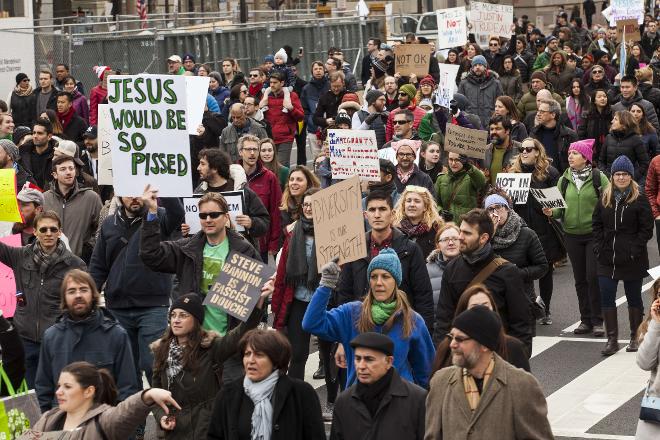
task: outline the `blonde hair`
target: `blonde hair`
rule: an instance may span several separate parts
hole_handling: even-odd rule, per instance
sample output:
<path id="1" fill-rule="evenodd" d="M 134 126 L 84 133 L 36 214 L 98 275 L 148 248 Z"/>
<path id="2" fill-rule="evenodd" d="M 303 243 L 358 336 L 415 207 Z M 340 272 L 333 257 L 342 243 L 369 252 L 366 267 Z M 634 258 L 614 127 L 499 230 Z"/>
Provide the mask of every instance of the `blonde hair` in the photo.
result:
<path id="1" fill-rule="evenodd" d="M 297 200 L 291 195 L 289 187 L 290 176 L 295 172 L 300 172 L 305 176 L 306 182 L 306 190 L 315 187 L 320 187 L 320 182 L 316 175 L 312 173 L 309 169 L 301 165 L 296 165 L 290 169 L 286 184 L 282 195 L 280 209 L 282 211 L 288 211 L 293 208 L 294 214 L 298 213 L 302 204 L 302 195 L 299 201 Z"/>
<path id="2" fill-rule="evenodd" d="M 440 227 L 444 225 L 444 223 L 438 212 L 437 204 L 427 188 L 419 186 L 409 184 L 401 195 L 394 209 L 393 225 L 397 226 L 400 225 L 401 221 L 407 217 L 405 214 L 405 200 L 408 194 L 413 193 L 418 194 L 422 199 L 425 205 L 424 214 L 421 222 L 430 228 L 432 228 L 436 225 Z"/>
<path id="3" fill-rule="evenodd" d="M 601 198 L 601 202 L 605 208 L 610 208 L 614 206 L 613 200 L 615 196 L 613 196 L 615 187 L 614 183 L 614 177 L 613 173 L 608 186 L 604 189 Z M 629 204 L 634 202 L 640 195 L 639 186 L 631 175 L 631 190 L 630 192 L 624 201 L 624 203 Z"/>
<path id="4" fill-rule="evenodd" d="M 647 66 L 636 70 L 635 75 L 639 82 L 653 81 L 653 70 L 651 67 Z"/>
<path id="5" fill-rule="evenodd" d="M 383 325 L 383 330 L 388 331 L 392 328 L 396 319 L 402 319 L 402 334 L 404 338 L 410 337 L 415 326 L 414 314 L 406 293 L 395 286 L 393 295 L 396 301 L 396 305 L 395 309 L 389 318 Z M 372 332 L 376 326 L 372 316 L 372 306 L 374 298 L 370 289 L 368 294 L 362 302 L 360 312 L 357 323 L 357 328 L 360 333 Z"/>
<path id="6" fill-rule="evenodd" d="M 539 152 L 532 175 L 534 179 L 540 182 L 545 180 L 549 175 L 548 170 L 550 166 L 550 162 L 543 144 L 539 140 L 528 137 L 522 141 L 521 145 L 527 141 L 533 142 L 534 146 L 537 150 Z M 522 159 L 520 153 L 513 158 L 513 163 L 510 169 L 510 172 L 515 173 L 522 173 Z"/>

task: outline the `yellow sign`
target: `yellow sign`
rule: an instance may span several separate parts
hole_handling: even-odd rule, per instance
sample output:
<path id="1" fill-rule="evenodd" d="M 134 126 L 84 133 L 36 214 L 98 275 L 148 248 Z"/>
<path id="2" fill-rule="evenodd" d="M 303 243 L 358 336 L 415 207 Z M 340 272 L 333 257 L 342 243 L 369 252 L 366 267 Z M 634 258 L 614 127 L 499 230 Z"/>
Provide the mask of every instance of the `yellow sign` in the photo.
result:
<path id="1" fill-rule="evenodd" d="M 9 169 L 0 169 L 0 221 L 15 222 L 23 223 L 16 196 L 16 174 L 13 168 Z"/>

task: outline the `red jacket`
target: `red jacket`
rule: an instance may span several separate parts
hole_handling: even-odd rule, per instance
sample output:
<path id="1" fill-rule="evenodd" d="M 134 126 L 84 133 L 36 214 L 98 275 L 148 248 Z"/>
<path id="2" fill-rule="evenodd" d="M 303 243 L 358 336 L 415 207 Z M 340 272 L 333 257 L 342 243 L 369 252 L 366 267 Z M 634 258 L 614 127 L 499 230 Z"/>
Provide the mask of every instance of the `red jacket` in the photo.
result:
<path id="1" fill-rule="evenodd" d="M 289 307 L 293 301 L 295 288 L 286 284 L 286 268 L 291 232 L 286 234 L 278 265 L 274 289 L 271 299 L 271 309 L 274 316 L 273 323 L 273 327 L 278 330 L 283 329 L 287 324 Z"/>
<path id="2" fill-rule="evenodd" d="M 91 89 L 90 95 L 89 122 L 90 125 L 98 125 L 98 105 L 102 103 L 108 93 L 107 89 L 103 89 L 99 84 Z"/>
<path id="3" fill-rule="evenodd" d="M 660 154 L 651 160 L 647 173 L 645 184 L 645 192 L 651 206 L 653 217 L 656 218 L 660 215 Z"/>
<path id="4" fill-rule="evenodd" d="M 281 217 L 279 209 L 282 195 L 278 177 L 271 171 L 264 167 L 261 161 L 257 161 L 257 170 L 251 175 L 247 176 L 249 189 L 256 193 L 270 214 L 270 223 L 268 233 L 259 238 L 259 248 L 263 251 L 267 250 L 273 253 L 277 252 L 279 248 L 279 242 L 281 231 Z M 242 163 L 242 159 L 239 163 Z"/>
<path id="5" fill-rule="evenodd" d="M 298 95 L 294 92 L 290 92 L 291 101 L 293 109 L 283 113 L 283 104 L 284 96 L 283 92 L 280 96 L 275 96 L 271 93 L 268 98 L 268 111 L 265 112 L 265 118 L 272 128 L 272 137 L 276 144 L 287 143 L 291 143 L 296 135 L 298 122 L 304 120 L 304 113 Z"/>
<path id="6" fill-rule="evenodd" d="M 413 129 L 417 130 L 419 126 L 422 119 L 427 112 L 423 109 L 412 104 L 407 108 L 414 114 Z M 400 108 L 396 108 L 389 113 L 389 115 L 386 126 L 386 141 L 390 142 L 394 133 L 393 124 L 393 119 L 396 114 L 402 110 Z"/>

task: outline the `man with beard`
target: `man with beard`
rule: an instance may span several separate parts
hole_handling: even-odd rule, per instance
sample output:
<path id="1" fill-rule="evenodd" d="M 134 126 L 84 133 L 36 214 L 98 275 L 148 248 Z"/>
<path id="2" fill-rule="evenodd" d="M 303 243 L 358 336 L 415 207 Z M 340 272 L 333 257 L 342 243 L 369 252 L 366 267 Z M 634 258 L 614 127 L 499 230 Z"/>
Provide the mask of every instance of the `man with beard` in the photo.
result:
<path id="1" fill-rule="evenodd" d="M 37 215 L 43 211 L 44 199 L 43 194 L 38 190 L 31 188 L 23 188 L 16 196 L 23 219 L 23 223 L 14 223 L 11 233 L 16 234 L 21 233 L 21 245 L 25 246 L 34 242 L 35 238 L 34 221 Z"/>
<path id="2" fill-rule="evenodd" d="M 511 121 L 507 116 L 495 115 L 489 120 L 489 130 L 491 142 L 487 147 L 483 161 L 483 168 L 487 177 L 489 177 L 491 184 L 495 184 L 498 172 L 507 172 L 514 157 L 518 154 L 518 150 L 521 146 L 520 142 L 515 141 L 511 139 L 510 134 L 512 126 Z"/>
<path id="3" fill-rule="evenodd" d="M 494 233 L 494 224 L 484 209 L 474 209 L 460 217 L 459 247 L 461 254 L 448 263 L 442 278 L 440 295 L 436 311 L 434 341 L 436 345 L 445 337 L 450 328 L 458 300 L 467 287 L 481 282 L 489 288 L 501 317 L 507 334 L 515 337 L 528 346 L 531 346 L 532 335 L 529 325 L 532 317 L 529 299 L 525 293 L 523 283 L 516 266 L 495 255 L 491 243 Z"/>
<path id="4" fill-rule="evenodd" d="M 256 136 L 262 140 L 268 136 L 263 124 L 259 123 L 246 115 L 246 106 L 242 103 L 236 103 L 231 106 L 229 115 L 231 123 L 222 130 L 219 143 L 220 151 L 224 152 L 230 156 L 232 163 L 237 161 L 239 158 L 237 147 L 238 139 L 242 136 L 248 134 Z"/>
<path id="5" fill-rule="evenodd" d="M 77 361 L 86 361 L 108 370 L 116 382 L 119 402 L 140 390 L 142 386 L 133 370 L 133 358 L 127 333 L 104 307 L 100 307 L 100 295 L 91 276 L 82 270 L 74 269 L 66 274 L 61 284 L 60 295 L 60 306 L 63 313 L 56 323 L 45 332 L 39 358 L 39 366 L 35 387 L 41 410 L 45 412 L 58 404 L 55 394 L 60 373 L 65 366 Z"/>
<path id="6" fill-rule="evenodd" d="M 425 440 L 441 440 L 451 438 L 465 438 L 468 431 L 471 438 L 496 438 L 501 440 L 528 439 L 552 439 L 553 435 L 547 416 L 547 404 L 539 383 L 531 374 L 508 363 L 496 353 L 500 350 L 502 326 L 499 317 L 485 306 L 477 305 L 456 316 L 450 332 L 442 337 L 449 337 L 453 366 L 439 370 L 432 378 L 426 403 Z"/>
<path id="7" fill-rule="evenodd" d="M 384 90 L 386 101 L 386 110 L 390 112 L 397 108 L 399 104 L 398 97 L 398 86 L 396 78 L 392 76 L 386 76 L 384 80 Z"/>
<path id="8" fill-rule="evenodd" d="M 421 141 L 409 141 L 403 140 L 398 142 L 392 141 L 393 148 L 396 153 L 396 161 L 397 159 L 395 184 L 399 193 L 403 193 L 407 185 L 419 186 L 427 189 L 435 199 L 435 189 L 429 175 L 421 170 L 415 163 L 415 159 L 421 145 Z"/>
<path id="9" fill-rule="evenodd" d="M 562 172 L 568 167 L 568 148 L 571 143 L 577 141 L 578 137 L 577 133 L 573 130 L 560 123 L 561 111 L 560 105 L 555 100 L 541 100 L 536 115 L 535 124 L 530 133 L 530 137 L 537 139 L 544 145 L 548 157 L 552 159 L 553 166 Z"/>
<path id="10" fill-rule="evenodd" d="M 49 184 L 53 178 L 51 172 L 54 149 L 58 142 L 52 139 L 53 129 L 51 122 L 45 118 L 39 118 L 35 124 L 32 131 L 33 137 L 23 145 L 20 151 L 20 162 L 33 177 L 37 185 L 42 189 L 47 189 Z"/>
<path id="11" fill-rule="evenodd" d="M 543 91 L 548 94 L 547 99 L 554 99 L 558 102 L 561 102 L 563 107 L 565 100 L 558 94 L 547 89 L 548 80 L 545 72 L 538 71 L 531 74 L 530 87 L 529 91 L 524 94 L 517 104 L 518 109 L 522 119 L 526 121 L 530 114 L 531 114 L 537 111 L 539 98 L 538 94 Z M 526 124 L 528 131 L 532 128 Z"/>
<path id="12" fill-rule="evenodd" d="M 16 179 L 16 191 L 19 191 L 24 186 L 26 182 L 36 183 L 33 177 L 19 164 L 20 157 L 19 150 L 15 144 L 9 139 L 0 139 L 0 169 L 12 169 L 15 171 Z"/>
<path id="13" fill-rule="evenodd" d="M 139 247 L 142 228 L 142 217 L 147 214 L 142 197 L 116 197 L 117 210 L 106 218 L 101 226 L 89 267 L 89 271 L 98 289 L 104 288 L 105 304 L 128 334 L 133 355 L 134 364 L 132 368 L 140 382 L 143 370 L 147 378 L 151 383 L 153 358 L 149 345 L 163 334 L 167 326 L 167 318 L 169 303 L 169 294 L 172 289 L 172 277 L 168 274 L 155 272 L 146 267 L 139 256 Z M 179 198 L 161 198 L 157 213 L 161 236 L 165 239 L 170 239 L 185 217 L 184 207 Z"/>
<path id="14" fill-rule="evenodd" d="M 415 98 L 417 92 L 414 86 L 410 84 L 405 84 L 399 88 L 398 95 L 398 108 L 390 111 L 386 127 L 386 140 L 389 142 L 397 131 L 394 121 L 395 115 L 408 111 L 413 117 L 412 122 L 410 126 L 410 130 L 417 130 L 422 119 L 426 113 L 426 111 L 416 105 Z"/>
<path id="15" fill-rule="evenodd" d="M 374 130 L 376 137 L 378 149 L 382 148 L 386 141 L 386 124 L 390 113 L 386 109 L 386 99 L 384 93 L 379 90 L 371 90 L 365 93 L 365 100 L 368 105 L 368 110 L 360 110 L 354 113 L 352 120 L 352 128 L 355 130 Z"/>
<path id="16" fill-rule="evenodd" d="M 490 70 L 485 57 L 481 55 L 477 55 L 473 59 L 471 64 L 472 66 L 466 78 L 461 81 L 457 91 L 468 99 L 469 104 L 466 111 L 478 115 L 481 121 L 483 127 L 487 126 L 490 117 L 493 113 L 496 99 L 503 94 L 501 83 Z"/>

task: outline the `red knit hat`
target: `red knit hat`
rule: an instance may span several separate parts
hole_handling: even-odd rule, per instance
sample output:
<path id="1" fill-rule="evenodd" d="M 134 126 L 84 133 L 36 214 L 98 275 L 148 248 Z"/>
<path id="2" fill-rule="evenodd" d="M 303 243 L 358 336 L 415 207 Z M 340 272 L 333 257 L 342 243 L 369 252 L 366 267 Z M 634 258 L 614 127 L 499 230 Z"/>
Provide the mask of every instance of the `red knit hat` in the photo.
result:
<path id="1" fill-rule="evenodd" d="M 427 84 L 434 88 L 435 88 L 436 84 L 436 83 L 432 76 L 430 75 L 428 75 L 423 78 L 419 81 L 420 86 Z"/>
<path id="2" fill-rule="evenodd" d="M 355 102 L 359 104 L 360 104 L 360 100 L 358 95 L 354 93 L 346 93 L 342 98 L 342 99 L 341 103 L 350 102 Z"/>

